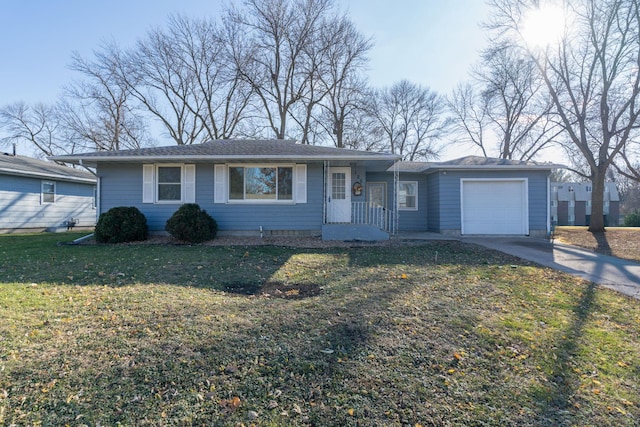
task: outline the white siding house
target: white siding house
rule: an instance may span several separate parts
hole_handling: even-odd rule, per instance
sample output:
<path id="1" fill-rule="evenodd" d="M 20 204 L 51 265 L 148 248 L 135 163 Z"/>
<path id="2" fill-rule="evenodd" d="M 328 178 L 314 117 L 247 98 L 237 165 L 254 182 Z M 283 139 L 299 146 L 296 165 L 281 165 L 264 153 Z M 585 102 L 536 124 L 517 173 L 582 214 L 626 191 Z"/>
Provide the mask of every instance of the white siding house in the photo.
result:
<path id="1" fill-rule="evenodd" d="M 23 156 L 0 154 L 0 232 L 8 233 L 19 231 L 65 230 L 70 223 L 78 227 L 94 227 L 96 222 L 96 177 L 89 172 Z"/>

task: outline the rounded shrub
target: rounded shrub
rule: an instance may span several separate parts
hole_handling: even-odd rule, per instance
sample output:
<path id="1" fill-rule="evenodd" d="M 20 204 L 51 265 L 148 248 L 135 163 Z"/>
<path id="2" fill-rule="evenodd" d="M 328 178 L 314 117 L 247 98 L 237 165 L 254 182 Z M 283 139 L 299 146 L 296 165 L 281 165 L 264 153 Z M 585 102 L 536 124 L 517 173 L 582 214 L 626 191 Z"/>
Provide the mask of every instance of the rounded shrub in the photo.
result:
<path id="1" fill-rule="evenodd" d="M 640 211 L 637 210 L 625 216 L 624 221 L 624 226 L 629 227 L 640 227 Z"/>
<path id="2" fill-rule="evenodd" d="M 104 243 L 116 243 L 145 240 L 148 238 L 148 230 L 146 218 L 136 207 L 113 207 L 105 213 L 101 214 L 95 228 L 94 234 L 97 242 Z"/>
<path id="3" fill-rule="evenodd" d="M 198 243 L 213 239 L 217 232 L 217 223 L 206 211 L 200 208 L 198 204 L 193 203 L 189 203 L 181 206 L 169 219 L 166 224 L 166 230 L 176 239 L 193 243 Z"/>

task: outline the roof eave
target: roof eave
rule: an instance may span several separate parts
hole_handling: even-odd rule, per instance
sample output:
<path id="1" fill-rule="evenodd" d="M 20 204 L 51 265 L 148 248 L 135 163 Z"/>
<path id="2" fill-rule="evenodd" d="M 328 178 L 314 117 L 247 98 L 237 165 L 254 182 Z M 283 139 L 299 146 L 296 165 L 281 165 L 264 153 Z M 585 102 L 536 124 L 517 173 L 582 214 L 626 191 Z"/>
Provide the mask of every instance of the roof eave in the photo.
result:
<path id="1" fill-rule="evenodd" d="M 552 170 L 558 168 L 558 165 L 451 165 L 447 166 L 433 166 L 425 169 L 423 172 L 447 171 L 452 170 L 458 171 L 463 170 L 477 170 L 492 171 L 515 170 Z"/>
<path id="2" fill-rule="evenodd" d="M 64 181 L 76 182 L 91 183 L 95 184 L 97 181 L 97 179 L 87 177 L 87 178 L 58 174 L 43 173 L 35 172 L 23 171 L 5 168 L 0 168 L 0 172 L 10 175 L 19 176 L 30 177 L 44 179 L 48 179 Z"/>
<path id="3" fill-rule="evenodd" d="M 353 155 L 349 156 L 335 155 L 315 155 L 311 156 L 307 155 L 214 155 L 150 156 L 60 156 L 49 157 L 50 160 L 76 164 L 95 164 L 99 162 L 152 162 L 195 161 L 210 160 L 217 161 L 258 161 L 267 160 L 272 161 L 274 160 L 317 161 L 396 161 L 400 158 L 395 155 L 379 154 L 381 155 Z"/>

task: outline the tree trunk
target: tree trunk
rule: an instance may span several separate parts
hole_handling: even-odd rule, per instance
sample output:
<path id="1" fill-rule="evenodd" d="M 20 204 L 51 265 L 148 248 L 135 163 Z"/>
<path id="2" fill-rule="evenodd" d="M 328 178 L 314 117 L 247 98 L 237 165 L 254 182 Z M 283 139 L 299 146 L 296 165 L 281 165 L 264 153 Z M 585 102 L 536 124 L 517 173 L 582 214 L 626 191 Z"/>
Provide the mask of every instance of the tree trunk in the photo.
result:
<path id="1" fill-rule="evenodd" d="M 591 213 L 589 229 L 590 232 L 601 232 L 605 231 L 604 226 L 604 221 L 603 206 L 606 171 L 606 167 L 605 166 L 601 165 L 592 169 L 592 194 Z"/>

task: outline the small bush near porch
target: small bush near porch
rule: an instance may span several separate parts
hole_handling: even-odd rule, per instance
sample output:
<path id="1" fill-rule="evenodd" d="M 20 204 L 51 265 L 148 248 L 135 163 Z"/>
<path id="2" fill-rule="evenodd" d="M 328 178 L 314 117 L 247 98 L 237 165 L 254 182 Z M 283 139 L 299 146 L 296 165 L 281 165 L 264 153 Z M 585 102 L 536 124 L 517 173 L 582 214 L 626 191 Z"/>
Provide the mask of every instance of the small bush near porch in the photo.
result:
<path id="1" fill-rule="evenodd" d="M 134 245 L 55 246 L 58 239 L 72 240 L 80 234 L 0 237 L 0 425 L 336 425 L 589 425 L 608 426 L 635 425 L 640 417 L 640 302 L 545 268 L 541 268 L 498 253 L 454 242 L 313 249 L 282 247 Z"/>

